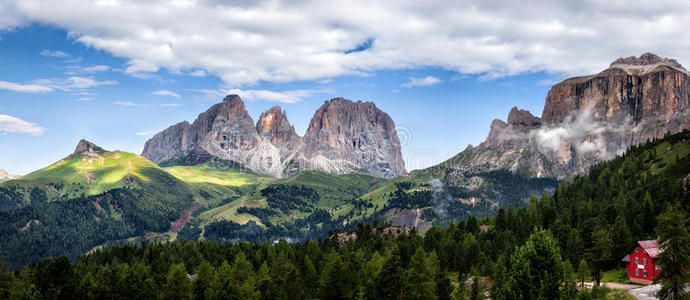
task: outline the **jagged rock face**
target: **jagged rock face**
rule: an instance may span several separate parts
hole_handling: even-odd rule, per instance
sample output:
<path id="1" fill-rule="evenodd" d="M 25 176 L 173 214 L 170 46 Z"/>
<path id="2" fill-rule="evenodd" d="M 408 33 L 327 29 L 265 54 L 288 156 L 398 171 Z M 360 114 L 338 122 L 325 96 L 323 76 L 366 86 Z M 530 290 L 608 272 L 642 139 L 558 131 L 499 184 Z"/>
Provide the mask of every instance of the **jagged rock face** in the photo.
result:
<path id="1" fill-rule="evenodd" d="M 201 115 L 191 124 L 183 122 L 173 126 L 156 135 L 146 143 L 142 155 L 157 163 L 161 163 L 182 159 L 189 164 L 201 163 L 213 157 L 237 162 L 254 171 L 278 177 L 290 175 L 300 170 L 321 170 L 340 174 L 363 170 L 382 177 L 394 177 L 405 173 L 394 124 L 388 115 L 380 111 L 371 103 L 354 102 L 340 98 L 328 101 L 317 111 L 304 138 L 297 135 L 286 114 L 280 107 L 275 106 L 262 114 L 255 126 L 240 98 L 231 94 L 221 103 L 215 105 Z"/>
<path id="2" fill-rule="evenodd" d="M 554 176 L 547 158 L 529 139 L 530 132 L 541 128 L 541 119 L 532 115 L 529 111 L 519 109 L 515 106 L 508 115 L 508 123 L 497 119 L 492 122 L 490 133 L 486 140 L 477 147 L 470 146 L 458 155 L 451 159 L 451 165 L 465 166 L 459 169 L 466 171 L 482 171 L 496 169 L 506 169 L 516 172 L 527 172 L 537 177 Z"/>
<path id="3" fill-rule="evenodd" d="M 455 158 L 465 165 L 527 170 L 537 176 L 564 176 L 584 173 L 595 163 L 613 158 L 631 146 L 653 138 L 660 138 L 667 132 L 677 132 L 690 127 L 690 115 L 687 110 L 690 103 L 690 78 L 687 71 L 677 61 L 646 53 L 639 57 L 620 58 L 612 63 L 608 69 L 594 75 L 568 79 L 552 87 L 547 96 L 542 117 L 538 118 L 525 111 L 512 108 L 507 123 L 499 120 L 493 121 L 489 136 L 485 142 L 476 147 L 470 147 Z"/>
<path id="4" fill-rule="evenodd" d="M 402 158 L 400 145 L 393 120 L 385 113 L 380 110 L 371 102 L 354 102 L 341 98 L 336 98 L 324 103 L 314 114 L 304 138 L 305 142 L 304 154 L 306 158 L 315 161 L 325 158 L 329 163 L 320 167 L 324 169 L 330 169 L 336 172 L 346 172 L 350 169 L 361 168 L 384 177 L 395 177 L 405 173 L 404 163 Z"/>
<path id="5" fill-rule="evenodd" d="M 273 106 L 266 112 L 262 113 L 256 125 L 256 129 L 260 135 L 268 138 L 273 145 L 280 146 L 298 141 L 300 138 L 295 132 L 294 126 L 291 125 L 287 118 L 286 112 L 282 110 L 279 106 Z"/>

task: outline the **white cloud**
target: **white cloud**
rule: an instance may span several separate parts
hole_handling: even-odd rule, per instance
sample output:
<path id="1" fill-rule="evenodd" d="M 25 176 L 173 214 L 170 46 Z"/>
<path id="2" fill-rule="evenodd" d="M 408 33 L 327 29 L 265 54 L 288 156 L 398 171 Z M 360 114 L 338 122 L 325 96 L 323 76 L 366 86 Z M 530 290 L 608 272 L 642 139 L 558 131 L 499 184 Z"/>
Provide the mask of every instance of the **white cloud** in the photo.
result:
<path id="1" fill-rule="evenodd" d="M 123 106 L 138 107 L 145 106 L 142 104 L 138 104 L 133 102 L 125 101 L 116 101 L 112 103 L 114 104 Z"/>
<path id="2" fill-rule="evenodd" d="M 71 56 L 67 53 L 57 50 L 54 51 L 50 50 L 43 50 L 43 51 L 39 53 L 43 56 L 50 57 L 56 57 L 61 58 L 68 57 Z"/>
<path id="3" fill-rule="evenodd" d="M 149 136 L 153 135 L 157 133 L 157 131 L 145 131 L 141 132 L 137 132 L 136 135 L 139 136 Z"/>
<path id="4" fill-rule="evenodd" d="M 21 84 L 10 82 L 4 81 L 0 81 L 0 89 L 8 90 L 21 93 L 44 93 L 53 91 L 52 87 L 39 84 Z"/>
<path id="5" fill-rule="evenodd" d="M 34 83 L 43 86 L 64 91 L 68 91 L 83 90 L 94 87 L 112 85 L 119 83 L 114 80 L 99 81 L 93 78 L 87 77 L 72 76 L 68 78 L 52 79 L 39 79 L 32 82 Z"/>
<path id="6" fill-rule="evenodd" d="M 77 101 L 91 101 L 94 99 L 90 97 L 80 97 L 75 99 Z"/>
<path id="7" fill-rule="evenodd" d="M 368 74 L 380 70 L 438 67 L 464 74 L 480 74 L 485 79 L 530 72 L 543 71 L 567 75 L 587 74 L 601 70 L 617 57 L 635 55 L 650 51 L 690 64 L 690 39 L 682 39 L 690 25 L 690 2 L 666 0 L 650 1 L 540 1 L 488 1 L 474 0 L 441 2 L 373 1 L 360 0 L 324 1 L 171 1 L 5 0 L 0 5 L 0 28 L 36 23 L 51 25 L 66 30 L 74 40 L 87 46 L 107 51 L 127 61 L 126 73 L 143 76 L 164 68 L 174 73 L 213 74 L 232 87 L 264 81 L 277 82 L 331 78 L 346 75 Z"/>
<path id="8" fill-rule="evenodd" d="M 160 104 L 161 107 L 179 107 L 180 105 L 181 104 L 173 103 L 167 103 L 165 104 Z"/>
<path id="9" fill-rule="evenodd" d="M 410 87 L 419 86 L 428 86 L 440 83 L 443 81 L 433 76 L 429 76 L 422 78 L 418 78 L 410 77 L 410 81 L 406 83 L 401 85 L 401 87 L 410 88 Z"/>
<path id="10" fill-rule="evenodd" d="M 15 117 L 7 115 L 0 114 L 0 132 L 9 133 L 21 133 L 34 135 L 36 136 L 44 134 L 44 129 L 36 124 L 30 123 Z"/>
<path id="11" fill-rule="evenodd" d="M 300 101 L 304 98 L 312 95 L 315 93 L 322 92 L 324 91 L 308 90 L 291 90 L 279 92 L 266 90 L 252 90 L 230 89 L 223 94 L 227 95 L 232 94 L 236 94 L 240 96 L 243 100 L 250 101 L 263 100 L 272 102 L 291 103 L 295 103 Z"/>
<path id="12" fill-rule="evenodd" d="M 87 73 L 92 73 L 109 71 L 111 68 L 110 66 L 104 65 L 95 65 L 93 66 L 85 67 L 84 70 Z"/>
<path id="13" fill-rule="evenodd" d="M 174 97 L 176 98 L 180 98 L 182 97 L 178 94 L 174 92 L 166 90 L 159 90 L 151 93 L 151 95 L 168 96 Z"/>

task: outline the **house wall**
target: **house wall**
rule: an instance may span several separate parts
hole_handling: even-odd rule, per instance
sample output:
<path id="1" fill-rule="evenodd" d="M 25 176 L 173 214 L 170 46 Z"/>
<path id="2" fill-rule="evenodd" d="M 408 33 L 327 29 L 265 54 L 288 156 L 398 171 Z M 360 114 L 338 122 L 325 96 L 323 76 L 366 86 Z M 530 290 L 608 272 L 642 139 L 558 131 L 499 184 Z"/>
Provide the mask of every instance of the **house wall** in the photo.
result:
<path id="1" fill-rule="evenodd" d="M 658 262 L 650 257 L 644 250 L 643 248 L 638 245 L 630 252 L 630 261 L 627 266 L 627 273 L 629 276 L 631 281 L 635 282 L 648 284 L 652 282 L 659 273 L 661 271 L 654 268 L 658 265 Z M 644 263 L 646 259 L 646 264 Z M 644 276 L 646 271 L 646 276 Z"/>

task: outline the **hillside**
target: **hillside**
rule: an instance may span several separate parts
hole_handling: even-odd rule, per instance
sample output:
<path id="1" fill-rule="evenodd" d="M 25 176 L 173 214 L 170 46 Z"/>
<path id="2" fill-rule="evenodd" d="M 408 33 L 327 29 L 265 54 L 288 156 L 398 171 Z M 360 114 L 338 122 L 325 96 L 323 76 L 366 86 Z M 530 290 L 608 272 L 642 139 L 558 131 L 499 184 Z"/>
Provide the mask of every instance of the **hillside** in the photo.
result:
<path id="1" fill-rule="evenodd" d="M 107 151 L 87 141 L 80 141 L 74 153 L 51 165 L 15 180 L 0 183 L 0 210 L 1 217 L 0 253 L 12 265 L 35 261 L 43 257 L 65 253 L 74 256 L 89 250 L 96 245 L 112 240 L 143 235 L 149 232 L 165 232 L 184 210 L 192 207 L 198 192 L 190 186 L 144 158 L 131 153 Z"/>

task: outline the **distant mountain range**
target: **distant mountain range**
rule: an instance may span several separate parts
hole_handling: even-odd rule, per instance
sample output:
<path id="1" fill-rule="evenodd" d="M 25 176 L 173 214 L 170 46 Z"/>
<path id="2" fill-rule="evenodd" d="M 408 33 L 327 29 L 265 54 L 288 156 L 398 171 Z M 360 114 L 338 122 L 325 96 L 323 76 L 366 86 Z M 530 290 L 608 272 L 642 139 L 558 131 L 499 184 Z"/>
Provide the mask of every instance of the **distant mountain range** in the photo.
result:
<path id="1" fill-rule="evenodd" d="M 430 168 L 406 172 L 393 119 L 372 103 L 335 98 L 325 102 L 315 113 L 304 136 L 298 136 L 281 107 L 270 108 L 254 123 L 239 96 L 231 95 L 198 116 L 193 123 L 181 122 L 157 134 L 146 142 L 142 155 L 117 151 L 108 151 L 88 141 L 80 141 L 72 154 L 51 165 L 18 178 L 11 178 L 0 170 L 0 188 L 0 253 L 14 266 L 64 252 L 72 256 L 107 244 L 205 238 L 226 241 L 250 240 L 260 242 L 285 237 L 295 240 L 324 237 L 332 230 L 353 228 L 357 223 L 377 219 L 391 221 L 394 225 L 417 226 L 421 231 L 432 225 L 445 225 L 472 215 L 491 216 L 501 207 L 526 205 L 531 197 L 553 192 L 561 181 L 586 172 L 593 164 L 613 158 L 632 146 L 689 128 L 690 84 L 688 72 L 676 61 L 647 53 L 639 57 L 620 58 L 599 74 L 568 79 L 554 86 L 548 94 L 542 116 L 537 118 L 528 111 L 512 108 L 506 121 L 494 120 L 487 140 L 477 146 L 471 146 L 451 159 Z M 676 155 L 684 157 L 688 153 L 675 151 Z"/>
<path id="2" fill-rule="evenodd" d="M 255 125 L 239 96 L 230 94 L 220 103 L 213 106 L 197 118 L 193 123 L 181 122 L 157 134 L 146 142 L 142 155 L 160 165 L 172 165 L 179 164 L 192 165 L 206 162 L 211 158 L 233 161 L 254 172 L 277 177 L 287 177 L 302 170 L 319 170 L 337 174 L 365 172 L 381 177 L 392 178 L 406 173 L 394 122 L 388 115 L 377 108 L 373 103 L 336 98 L 326 102 L 316 111 L 304 136 L 298 136 L 280 107 L 276 106 L 263 113 Z"/>
<path id="3" fill-rule="evenodd" d="M 20 175 L 10 174 L 6 171 L 4 169 L 0 169 L 0 181 L 4 181 L 14 179 L 16 179 L 20 177 Z"/>

